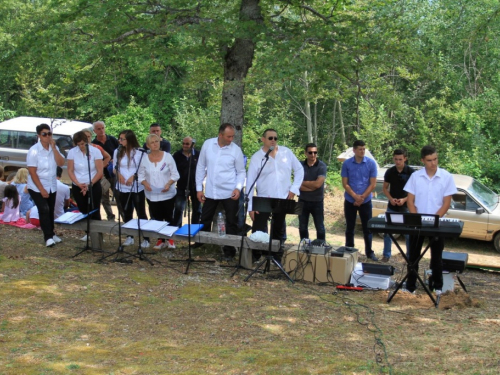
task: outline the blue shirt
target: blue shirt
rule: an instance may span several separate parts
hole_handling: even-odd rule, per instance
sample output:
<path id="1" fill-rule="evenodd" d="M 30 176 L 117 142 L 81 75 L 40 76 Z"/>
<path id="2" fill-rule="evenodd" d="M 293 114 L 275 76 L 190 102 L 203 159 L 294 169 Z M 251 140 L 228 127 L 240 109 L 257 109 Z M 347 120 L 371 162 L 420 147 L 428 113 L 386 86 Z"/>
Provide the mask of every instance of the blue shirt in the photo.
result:
<path id="1" fill-rule="evenodd" d="M 341 175 L 342 178 L 348 178 L 348 184 L 355 193 L 359 195 L 363 194 L 370 185 L 370 178 L 377 178 L 377 166 L 374 160 L 365 156 L 361 162 L 357 163 L 354 157 L 345 160 L 342 166 Z M 354 198 L 346 192 L 344 194 L 346 200 L 354 204 Z M 372 197 L 371 192 L 362 203 L 368 203 Z"/>

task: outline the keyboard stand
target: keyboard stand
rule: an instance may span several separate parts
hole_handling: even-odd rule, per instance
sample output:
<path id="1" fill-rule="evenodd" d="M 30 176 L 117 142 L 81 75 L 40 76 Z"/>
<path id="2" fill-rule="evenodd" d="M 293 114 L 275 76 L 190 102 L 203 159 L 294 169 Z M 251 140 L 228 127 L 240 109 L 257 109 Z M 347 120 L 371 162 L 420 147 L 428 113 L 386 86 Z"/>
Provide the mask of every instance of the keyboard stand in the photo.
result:
<path id="1" fill-rule="evenodd" d="M 393 236 L 393 234 L 389 234 L 391 239 L 405 260 L 405 261 L 408 266 L 408 271 L 400 283 L 398 283 L 394 292 L 390 293 L 387 303 L 390 303 L 392 299 L 397 293 L 401 288 L 404 282 L 408 279 L 409 275 L 413 273 L 416 277 L 437 309 L 440 299 L 440 295 L 435 299 L 427 286 L 421 278 L 416 270 L 416 267 L 425 254 L 429 249 L 433 241 L 433 237 L 430 237 L 429 243 L 421 253 L 418 259 L 414 263 L 410 263 L 409 259 L 404 252 L 397 241 Z"/>

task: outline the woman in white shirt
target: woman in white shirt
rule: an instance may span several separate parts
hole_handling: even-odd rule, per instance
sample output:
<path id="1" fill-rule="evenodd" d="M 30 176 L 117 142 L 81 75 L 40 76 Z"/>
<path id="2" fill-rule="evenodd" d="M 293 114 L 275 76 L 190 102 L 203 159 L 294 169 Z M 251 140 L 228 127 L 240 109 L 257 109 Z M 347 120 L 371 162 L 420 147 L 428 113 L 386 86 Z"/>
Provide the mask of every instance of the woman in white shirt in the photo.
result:
<path id="1" fill-rule="evenodd" d="M 160 150 L 160 137 L 154 134 L 150 134 L 146 140 L 147 147 L 152 151 L 144 158 L 139 171 L 139 183 L 144 186 L 146 196 L 149 207 L 150 216 L 153 220 L 172 222 L 176 193 L 175 183 L 180 177 L 173 157 L 168 153 Z M 158 250 L 167 246 L 164 240 L 159 239 L 154 248 Z M 169 239 L 168 248 L 175 248 L 173 241 Z"/>
<path id="2" fill-rule="evenodd" d="M 118 193 L 118 197 L 122 210 L 122 215 L 124 222 L 132 221 L 134 208 L 139 219 L 148 219 L 146 214 L 145 203 L 144 186 L 135 182 L 135 174 L 141 164 L 148 157 L 138 150 L 139 146 L 135 133 L 131 130 L 123 130 L 119 136 L 119 148 L 114 151 L 113 159 L 116 163 L 115 167 L 117 176 L 116 183 L 116 189 Z M 129 246 L 134 244 L 134 240 L 133 236 L 128 236 L 123 246 Z M 141 248 L 149 248 L 149 237 L 145 237 L 141 244 Z"/>
<path id="3" fill-rule="evenodd" d="M 28 192 L 38 209 L 39 213 L 41 228 L 43 232 L 46 246 L 50 247 L 62 241 L 54 232 L 54 211 L 57 189 L 56 170 L 57 166 L 61 166 L 65 164 L 65 159 L 59 151 L 52 136 L 51 128 L 46 124 L 41 124 L 36 127 L 36 132 L 40 141 L 30 148 L 27 155 L 27 168 L 29 173 L 27 185 Z"/>
<path id="4" fill-rule="evenodd" d="M 73 134 L 73 143 L 77 146 L 69 150 L 67 157 L 68 162 L 67 167 L 68 175 L 73 183 L 72 188 L 73 195 L 78 207 L 79 211 L 85 214 L 95 209 L 98 209 L 90 217 L 95 220 L 101 220 L 100 207 L 101 197 L 102 193 L 100 181 L 103 175 L 103 157 L 101 153 L 97 148 L 88 146 L 86 134 L 82 131 Z M 89 204 L 89 193 L 91 200 Z"/>

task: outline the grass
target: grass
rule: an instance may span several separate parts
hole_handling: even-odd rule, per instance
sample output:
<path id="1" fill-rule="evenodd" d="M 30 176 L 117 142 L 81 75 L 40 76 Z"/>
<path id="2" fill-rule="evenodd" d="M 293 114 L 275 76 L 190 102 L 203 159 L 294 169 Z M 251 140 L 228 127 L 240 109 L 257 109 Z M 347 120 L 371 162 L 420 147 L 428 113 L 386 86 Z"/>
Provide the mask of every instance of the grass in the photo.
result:
<path id="1" fill-rule="evenodd" d="M 300 282 L 292 285 L 277 273 L 271 272 L 271 276 L 257 274 L 245 283 L 246 271 L 240 271 L 232 278 L 233 268 L 221 268 L 216 264 L 194 263 L 187 275 L 183 274 L 185 265 L 168 261 L 159 255 L 150 255 L 163 263 L 153 266 L 136 259 L 132 264 L 111 263 L 97 264 L 98 255 L 86 253 L 75 259 L 70 258 L 81 244 L 77 239 L 82 233 L 62 231 L 64 242 L 49 250 L 43 246 L 40 232 L 2 226 L 0 249 L 0 374 L 318 374 L 496 374 L 500 365 L 500 294 L 498 290 L 498 273 L 471 270 L 462 276 L 470 295 L 460 290 L 444 295 L 439 309 L 435 309 L 426 295 L 408 296 L 399 294 L 387 305 L 387 291 L 337 292 L 331 284 L 323 286 Z M 106 239 L 107 250 L 115 250 L 116 238 L 110 237 Z M 194 254 L 199 257 L 212 256 L 217 247 Z M 402 262 L 395 257 L 396 277 L 401 273 Z M 178 243 L 177 256 L 184 259 L 186 250 Z M 461 242 L 457 246 L 470 246 Z"/>

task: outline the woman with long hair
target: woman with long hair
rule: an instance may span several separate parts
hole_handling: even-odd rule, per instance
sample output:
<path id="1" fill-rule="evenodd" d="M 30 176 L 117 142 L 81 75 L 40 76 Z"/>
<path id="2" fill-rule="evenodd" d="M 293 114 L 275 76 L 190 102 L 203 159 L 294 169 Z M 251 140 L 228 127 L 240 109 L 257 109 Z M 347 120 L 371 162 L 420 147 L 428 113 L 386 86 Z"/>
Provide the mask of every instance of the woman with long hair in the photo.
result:
<path id="1" fill-rule="evenodd" d="M 15 186 L 11 185 L 7 185 L 4 192 L 4 197 L 2 200 L 5 206 L 4 211 L 0 216 L 1 220 L 7 223 L 10 222 L 15 222 L 20 219 L 20 207 L 21 199 L 17 190 Z"/>
<path id="2" fill-rule="evenodd" d="M 160 137 L 154 134 L 150 134 L 146 140 L 147 147 L 151 150 L 141 165 L 139 173 L 139 183 L 144 187 L 151 218 L 155 220 L 162 221 L 172 222 L 176 193 L 175 183 L 180 177 L 173 157 L 168 153 L 160 150 Z M 175 248 L 173 240 L 169 240 L 167 245 L 164 240 L 159 239 L 154 249 L 158 250 L 168 246 L 170 248 Z"/>
<path id="3" fill-rule="evenodd" d="M 46 246 L 50 247 L 62 241 L 54 232 L 54 215 L 57 190 L 57 167 L 63 166 L 65 162 L 64 157 L 59 150 L 53 138 L 51 129 L 48 124 L 41 124 L 36 127 L 36 130 L 39 141 L 29 149 L 27 156 L 27 166 L 29 174 L 27 182 L 27 191 L 38 209 L 41 227 L 43 233 Z M 22 194 L 21 199 L 21 211 L 23 211 L 23 203 L 24 197 Z"/>
<path id="4" fill-rule="evenodd" d="M 102 192 L 100 181 L 103 175 L 103 157 L 101 153 L 97 148 L 89 146 L 86 134 L 82 130 L 73 135 L 74 148 L 70 149 L 67 156 L 68 164 L 67 166 L 68 174 L 73 184 L 72 189 L 74 198 L 77 203 L 79 211 L 85 214 L 90 212 L 96 210 L 90 217 L 95 220 L 101 220 L 100 205 Z M 89 205 L 88 193 L 92 198 Z"/>
<path id="5" fill-rule="evenodd" d="M 17 190 L 21 199 L 20 214 L 23 217 L 25 217 L 27 212 L 35 205 L 34 201 L 32 200 L 27 188 L 28 184 L 28 180 L 29 172 L 27 168 L 21 168 L 17 170 L 16 175 L 13 180 L 11 184 L 16 187 Z"/>
<path id="6" fill-rule="evenodd" d="M 116 189 L 118 192 L 118 199 L 122 209 L 122 213 L 124 222 L 132 221 L 134 208 L 139 219 L 148 219 L 146 214 L 145 203 L 144 186 L 136 183 L 135 178 L 135 174 L 138 169 L 141 162 L 142 153 L 138 151 L 139 145 L 135 133 L 131 130 L 123 130 L 119 136 L 119 143 L 121 147 L 114 151 L 113 159 L 115 162 L 116 176 L 117 174 Z M 134 240 L 133 236 L 128 236 L 124 243 L 124 246 L 129 246 L 134 244 Z M 141 248 L 149 248 L 149 238 L 145 237 L 141 244 Z M 147 157 L 142 157 L 142 159 L 147 159 Z"/>

